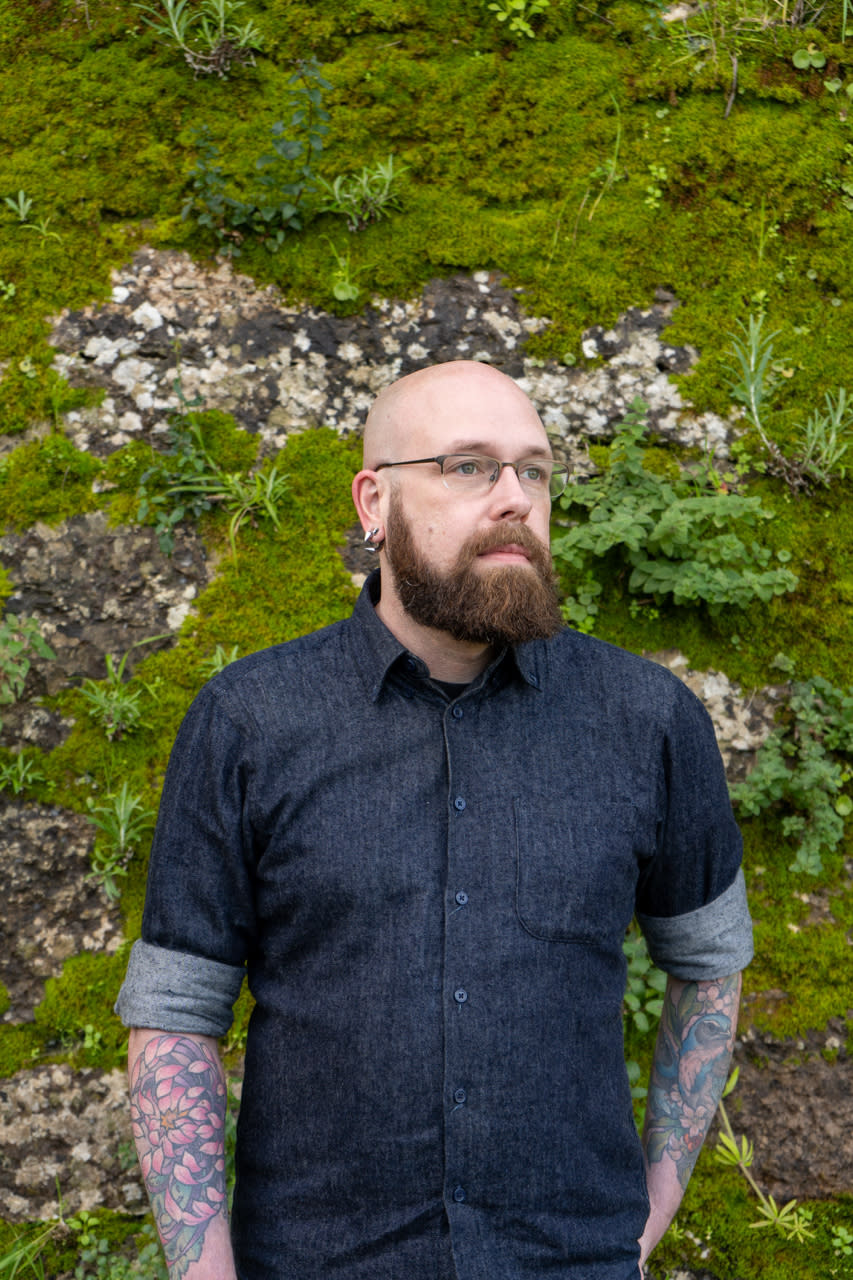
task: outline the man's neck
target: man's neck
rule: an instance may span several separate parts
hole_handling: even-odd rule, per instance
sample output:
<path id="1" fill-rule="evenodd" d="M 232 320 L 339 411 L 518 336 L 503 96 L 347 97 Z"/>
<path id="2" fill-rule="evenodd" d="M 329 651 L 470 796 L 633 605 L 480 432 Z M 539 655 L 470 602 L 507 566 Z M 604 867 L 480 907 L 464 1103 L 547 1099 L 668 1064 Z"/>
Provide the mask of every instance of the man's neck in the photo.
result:
<path id="1" fill-rule="evenodd" d="M 376 605 L 376 612 L 381 621 L 407 649 L 425 662 L 432 679 L 457 684 L 468 684 L 486 668 L 494 655 L 494 649 L 486 644 L 457 640 L 447 632 L 423 626 L 412 619 L 405 611 L 395 597 L 383 595 Z"/>

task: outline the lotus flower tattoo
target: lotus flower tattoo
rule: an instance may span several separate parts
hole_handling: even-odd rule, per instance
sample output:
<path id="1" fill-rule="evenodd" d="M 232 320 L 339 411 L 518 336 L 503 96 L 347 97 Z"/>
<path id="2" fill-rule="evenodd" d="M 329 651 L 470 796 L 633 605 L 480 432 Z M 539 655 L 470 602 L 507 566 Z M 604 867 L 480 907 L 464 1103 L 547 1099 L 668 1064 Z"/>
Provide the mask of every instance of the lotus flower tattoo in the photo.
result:
<path id="1" fill-rule="evenodd" d="M 198 1042 L 180 1035 L 166 1035 L 149 1041 L 134 1065 L 131 1081 L 131 1115 L 133 1132 L 141 1153 L 141 1167 L 172 1275 L 181 1276 L 202 1254 L 204 1232 L 211 1219 L 225 1211 L 225 1182 L 223 1144 L 226 1097 L 221 1071 L 212 1054 Z"/>

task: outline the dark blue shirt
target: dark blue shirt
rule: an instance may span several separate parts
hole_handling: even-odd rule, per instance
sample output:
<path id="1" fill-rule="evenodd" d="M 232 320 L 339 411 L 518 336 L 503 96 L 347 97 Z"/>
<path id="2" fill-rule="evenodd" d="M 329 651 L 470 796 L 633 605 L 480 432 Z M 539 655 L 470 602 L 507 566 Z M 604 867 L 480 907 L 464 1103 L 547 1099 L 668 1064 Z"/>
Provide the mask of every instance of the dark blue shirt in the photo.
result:
<path id="1" fill-rule="evenodd" d="M 222 1035 L 245 966 L 256 1003 L 249 1033 L 239 1131 L 233 1234 L 240 1280 L 515 1280 L 548 1274 L 572 1280 L 634 1280 L 648 1199 L 622 1050 L 623 936 L 636 910 L 658 961 L 680 978 L 715 978 L 742 968 L 752 955 L 736 832 L 710 719 L 700 703 L 669 671 L 574 631 L 506 652 L 453 701 L 378 620 L 371 601 L 372 579 L 348 621 L 237 662 L 201 690 L 180 731 L 169 766 L 153 850 L 143 930 L 118 1007 L 127 1024 Z"/>

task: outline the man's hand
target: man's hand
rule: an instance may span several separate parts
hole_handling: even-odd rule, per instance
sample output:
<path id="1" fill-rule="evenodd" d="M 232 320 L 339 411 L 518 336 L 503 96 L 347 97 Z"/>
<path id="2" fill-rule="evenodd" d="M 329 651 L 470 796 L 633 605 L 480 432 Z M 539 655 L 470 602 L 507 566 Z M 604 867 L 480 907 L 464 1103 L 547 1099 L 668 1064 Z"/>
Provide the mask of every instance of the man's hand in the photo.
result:
<path id="1" fill-rule="evenodd" d="M 664 1234 L 678 1208 L 724 1088 L 728 1074 L 736 1032 L 741 983 L 740 973 L 722 979 L 697 982 L 685 982 L 669 977 L 650 1079 L 643 1139 L 651 1213 L 640 1241 L 642 1266 Z"/>
<path id="2" fill-rule="evenodd" d="M 132 1126 L 139 1160 L 171 1276 L 190 1280 L 236 1280 L 228 1226 L 224 1150 L 226 1087 L 215 1039 L 134 1028 L 129 1039 L 129 1070 Z"/>

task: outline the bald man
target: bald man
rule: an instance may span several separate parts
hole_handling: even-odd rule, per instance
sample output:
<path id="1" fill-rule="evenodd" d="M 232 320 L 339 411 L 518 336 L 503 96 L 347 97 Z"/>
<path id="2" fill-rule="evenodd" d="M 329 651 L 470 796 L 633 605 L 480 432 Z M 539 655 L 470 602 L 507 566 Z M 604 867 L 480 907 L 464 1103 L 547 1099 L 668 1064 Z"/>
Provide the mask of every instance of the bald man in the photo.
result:
<path id="1" fill-rule="evenodd" d="M 674 1214 L 722 1091 L 735 1034 L 741 970 L 752 955 L 739 843 L 712 729 L 703 707 L 669 671 L 563 627 L 548 546 L 551 503 L 567 482 L 536 412 L 517 384 L 488 366 L 462 361 L 413 373 L 382 392 L 369 414 L 352 498 L 377 565 L 347 621 L 232 664 L 202 690 L 185 719 L 171 756 L 152 853 L 141 940 L 135 944 L 117 1008 L 128 1027 L 132 1119 L 140 1160 L 172 1276 L 218 1280 L 463 1280 L 634 1280 Z M 668 980 L 641 1144 L 634 1123 L 622 1043 L 625 932 L 634 914 Z M 253 999 L 238 1129 L 234 1207 L 229 1229 L 224 1158 L 225 1086 L 217 1049 L 246 971 Z"/>

